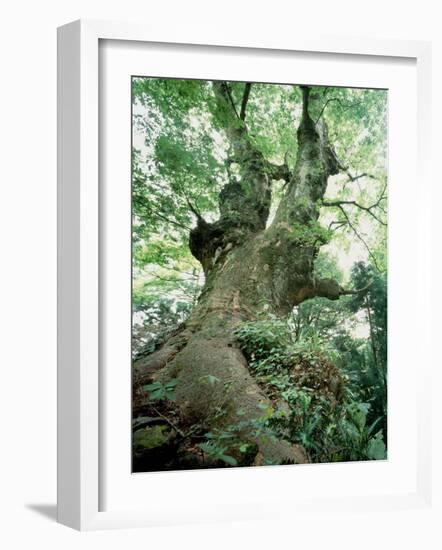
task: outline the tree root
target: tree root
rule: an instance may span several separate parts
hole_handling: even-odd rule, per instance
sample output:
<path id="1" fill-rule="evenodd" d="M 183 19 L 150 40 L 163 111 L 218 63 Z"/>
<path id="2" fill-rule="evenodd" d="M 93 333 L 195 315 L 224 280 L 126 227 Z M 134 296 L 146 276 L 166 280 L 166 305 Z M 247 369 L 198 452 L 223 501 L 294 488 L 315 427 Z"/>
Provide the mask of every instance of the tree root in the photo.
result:
<path id="1" fill-rule="evenodd" d="M 151 354 L 146 356 L 142 356 L 135 361 L 133 366 L 134 370 L 133 375 L 134 379 L 134 383 L 143 384 L 155 374 L 173 360 L 173 359 L 186 344 L 191 335 L 190 331 L 184 329 L 170 338 L 157 350 Z"/>
<path id="2" fill-rule="evenodd" d="M 166 370 L 168 379 L 177 377 L 176 400 L 180 415 L 188 424 L 197 423 L 204 424 L 210 432 L 215 429 L 223 430 L 230 426 L 241 425 L 241 439 L 255 443 L 257 447 L 257 463 L 308 463 L 308 456 L 302 446 L 291 444 L 284 440 L 277 439 L 264 431 L 260 432 L 257 428 L 265 413 L 272 405 L 249 372 L 246 360 L 242 353 L 230 340 L 222 338 L 210 338 L 198 332 L 174 358 Z M 166 374 L 162 372 L 161 377 Z"/>

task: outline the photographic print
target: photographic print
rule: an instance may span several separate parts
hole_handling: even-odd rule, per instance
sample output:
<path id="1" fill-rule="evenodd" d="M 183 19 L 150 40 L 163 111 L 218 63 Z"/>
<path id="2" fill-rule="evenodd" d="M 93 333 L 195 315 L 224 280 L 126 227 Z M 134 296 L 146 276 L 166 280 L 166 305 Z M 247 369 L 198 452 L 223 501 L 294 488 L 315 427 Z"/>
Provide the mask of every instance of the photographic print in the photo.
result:
<path id="1" fill-rule="evenodd" d="M 132 85 L 132 470 L 140 472 L 379 460 L 387 459 L 387 122 L 388 94 L 386 90 L 287 84 L 173 79 L 133 76 Z"/>

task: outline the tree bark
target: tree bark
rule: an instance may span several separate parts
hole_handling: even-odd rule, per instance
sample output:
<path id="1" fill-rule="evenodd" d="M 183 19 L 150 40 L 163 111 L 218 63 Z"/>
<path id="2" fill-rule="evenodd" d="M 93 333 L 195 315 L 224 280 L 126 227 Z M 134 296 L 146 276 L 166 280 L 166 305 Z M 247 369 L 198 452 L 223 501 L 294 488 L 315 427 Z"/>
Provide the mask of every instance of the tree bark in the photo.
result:
<path id="1" fill-rule="evenodd" d="M 231 177 L 219 195 L 220 219 L 210 224 L 198 215 L 197 226 L 190 232 L 189 245 L 192 253 L 201 263 L 207 280 L 198 301 L 180 334 L 176 335 L 154 354 L 134 364 L 135 379 L 139 381 L 152 376 L 161 379 L 177 378 L 176 395 L 180 414 L 189 422 L 203 422 L 208 428 L 227 426 L 245 419 L 252 421 L 262 415 L 262 407 L 271 404 L 249 372 L 247 362 L 237 345 L 233 332 L 240 323 L 271 315 L 285 317 L 295 305 L 315 296 L 337 299 L 346 292 L 332 279 L 320 280 L 314 274 L 314 260 L 326 237 L 318 224 L 320 202 L 326 190 L 328 177 L 338 172 L 339 166 L 328 140 L 326 127 L 322 119 L 315 125 L 310 112 L 312 104 L 309 87 L 302 87 L 303 106 L 301 120 L 297 131 L 298 155 L 292 174 L 286 165 L 277 166 L 267 161 L 250 140 L 245 121 L 246 98 L 239 116 L 226 82 L 215 82 L 213 86 L 218 112 L 231 146 L 230 162 L 239 166 L 239 178 Z M 306 462 L 308 457 L 301 447 L 282 440 L 255 438 L 251 431 L 243 435 L 258 445 L 260 459 L 282 462 Z M 268 222 L 272 192 L 272 180 L 283 179 L 287 182 L 285 195 L 270 226 Z M 216 377 L 216 383 L 208 384 L 208 376 Z"/>

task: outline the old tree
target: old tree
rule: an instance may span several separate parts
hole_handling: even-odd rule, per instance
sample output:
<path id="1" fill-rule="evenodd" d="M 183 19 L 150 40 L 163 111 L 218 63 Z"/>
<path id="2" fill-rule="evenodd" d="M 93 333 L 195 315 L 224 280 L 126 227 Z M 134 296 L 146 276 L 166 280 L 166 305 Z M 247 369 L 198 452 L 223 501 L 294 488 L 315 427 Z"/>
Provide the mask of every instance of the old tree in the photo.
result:
<path id="1" fill-rule="evenodd" d="M 384 91 L 220 82 L 166 80 L 137 78 L 133 80 L 134 148 L 133 152 L 134 354 L 134 440 L 140 463 L 138 470 L 216 465 L 291 463 L 349 458 L 339 450 L 320 455 L 315 430 L 332 430 L 316 419 L 335 414 L 348 418 L 339 408 L 348 378 L 343 372 L 343 351 L 334 362 L 320 348 L 319 338 L 305 340 L 301 353 L 293 322 L 313 323 L 301 317 L 304 302 L 318 306 L 320 321 L 329 315 L 328 300 L 342 302 L 333 309 L 339 319 L 325 337 L 334 341 L 356 311 L 366 312 L 365 322 L 370 323 L 367 348 L 371 363 L 381 372 L 385 389 L 385 365 L 379 369 L 382 328 L 372 326 L 375 312 L 369 301 L 374 280 L 383 280 L 385 269 L 386 208 L 385 127 L 386 96 Z M 365 435 L 374 455 L 380 450 L 381 436 L 370 439 L 376 429 Z M 358 262 L 359 280 L 350 264 L 352 254 Z M 352 353 L 362 353 L 359 339 Z M 346 257 L 344 269 L 335 258 Z M 350 328 L 346 340 L 356 340 Z M 357 409 L 365 415 L 370 405 Z M 316 426 L 305 427 L 312 417 Z M 314 367 L 316 375 L 307 376 Z"/>

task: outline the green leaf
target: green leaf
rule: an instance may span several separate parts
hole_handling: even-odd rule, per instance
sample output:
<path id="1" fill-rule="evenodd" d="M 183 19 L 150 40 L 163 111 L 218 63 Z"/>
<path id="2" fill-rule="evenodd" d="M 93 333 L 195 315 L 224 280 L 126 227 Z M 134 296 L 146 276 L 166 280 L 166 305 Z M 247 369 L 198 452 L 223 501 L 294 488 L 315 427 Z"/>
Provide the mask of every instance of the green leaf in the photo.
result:
<path id="1" fill-rule="evenodd" d="M 220 457 L 220 459 L 232 466 L 236 466 L 237 464 L 237 462 L 235 458 L 231 456 L 222 454 Z"/>
<path id="2" fill-rule="evenodd" d="M 151 384 L 145 385 L 144 384 L 143 389 L 149 392 L 162 388 L 162 384 L 160 382 L 156 382 Z"/>
<path id="3" fill-rule="evenodd" d="M 372 460 L 382 460 L 386 458 L 386 447 L 384 442 L 382 438 L 382 433 L 380 430 L 373 438 L 369 440 L 367 451 L 367 457 Z"/>

